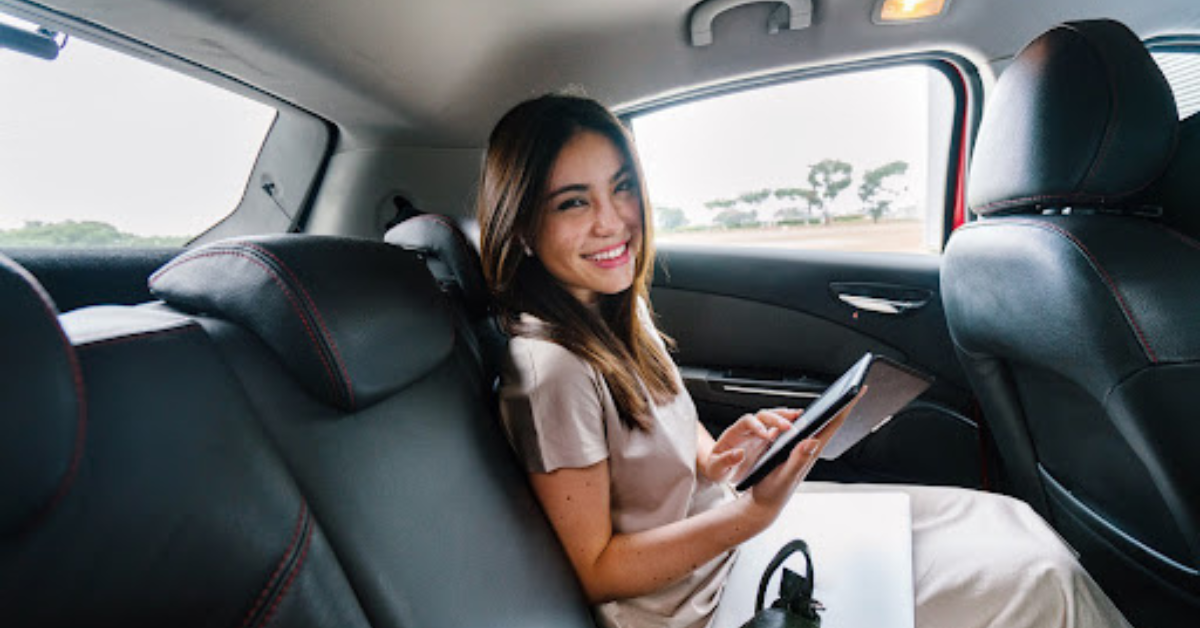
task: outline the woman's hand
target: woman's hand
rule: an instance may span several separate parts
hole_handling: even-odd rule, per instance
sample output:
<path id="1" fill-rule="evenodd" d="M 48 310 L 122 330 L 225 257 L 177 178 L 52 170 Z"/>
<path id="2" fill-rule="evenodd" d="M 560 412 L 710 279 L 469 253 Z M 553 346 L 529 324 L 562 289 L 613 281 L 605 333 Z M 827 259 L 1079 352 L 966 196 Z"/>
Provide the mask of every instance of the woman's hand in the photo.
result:
<path id="1" fill-rule="evenodd" d="M 781 408 L 759 411 L 758 413 L 745 415 L 724 431 L 712 447 L 707 456 L 702 456 L 698 461 L 699 472 L 710 480 L 716 482 L 730 481 L 742 477 L 774 439 L 780 434 L 790 428 L 793 421 L 801 414 L 800 410 Z"/>
<path id="2" fill-rule="evenodd" d="M 743 499 L 748 498 L 752 517 L 764 525 L 773 521 L 815 464 L 821 451 L 857 404 L 858 398 L 852 401 L 829 423 L 813 436 L 798 443 L 792 451 L 786 461 L 767 475 L 750 489 Z"/>

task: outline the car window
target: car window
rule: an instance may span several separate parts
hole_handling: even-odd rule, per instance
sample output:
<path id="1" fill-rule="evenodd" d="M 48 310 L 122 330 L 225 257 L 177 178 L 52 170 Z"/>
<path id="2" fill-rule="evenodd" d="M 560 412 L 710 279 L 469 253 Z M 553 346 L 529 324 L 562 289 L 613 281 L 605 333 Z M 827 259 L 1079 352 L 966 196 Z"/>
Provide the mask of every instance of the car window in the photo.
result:
<path id="1" fill-rule="evenodd" d="M 54 38 L 62 47 L 56 59 L 48 60 L 0 48 L 0 203 L 0 246 L 73 247 L 127 247 L 180 246 L 229 215 L 238 205 L 257 156 L 276 114 L 274 108 L 123 53 L 59 34 Z M 4 23 L 32 32 L 38 27 L 0 14 Z"/>
<path id="2" fill-rule="evenodd" d="M 1200 44 L 1193 45 L 1179 45 L 1160 50 L 1152 50 L 1152 56 L 1163 72 L 1174 93 L 1180 120 L 1200 111 Z"/>
<path id="3" fill-rule="evenodd" d="M 656 109 L 630 118 L 646 174 L 648 189 L 656 216 L 657 241 L 714 245 L 787 247 L 831 250 L 935 253 L 941 249 L 946 210 L 946 173 L 955 105 L 952 87 L 944 75 L 926 64 L 910 64 L 808 78 L 749 89 Z"/>

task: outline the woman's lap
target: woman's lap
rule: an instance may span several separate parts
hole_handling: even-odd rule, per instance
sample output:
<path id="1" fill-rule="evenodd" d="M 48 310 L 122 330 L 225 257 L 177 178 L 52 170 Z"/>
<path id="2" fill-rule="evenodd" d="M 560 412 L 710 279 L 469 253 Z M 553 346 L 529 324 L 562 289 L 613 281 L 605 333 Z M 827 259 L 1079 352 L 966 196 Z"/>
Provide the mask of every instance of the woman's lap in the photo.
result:
<path id="1" fill-rule="evenodd" d="M 1091 578 L 1084 571 L 1072 551 L 1050 527 L 1023 502 L 1005 496 L 957 488 L 898 485 L 847 485 L 806 481 L 797 494 L 799 500 L 806 493 L 835 492 L 902 492 L 909 495 L 912 517 L 913 578 L 915 601 L 915 625 L 921 628 L 1122 626 L 1129 626 Z"/>

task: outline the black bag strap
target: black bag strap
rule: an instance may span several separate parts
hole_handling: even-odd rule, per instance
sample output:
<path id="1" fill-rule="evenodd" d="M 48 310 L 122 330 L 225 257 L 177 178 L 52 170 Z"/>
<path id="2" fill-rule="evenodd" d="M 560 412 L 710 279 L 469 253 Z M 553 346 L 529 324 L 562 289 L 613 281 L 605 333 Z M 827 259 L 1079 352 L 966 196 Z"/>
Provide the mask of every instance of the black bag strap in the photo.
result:
<path id="1" fill-rule="evenodd" d="M 811 558 L 806 543 L 800 539 L 796 539 L 783 546 L 769 564 L 762 576 L 756 599 L 755 612 L 757 613 L 763 609 L 766 591 L 771 577 L 787 558 L 797 552 L 801 552 L 805 559 L 807 576 L 802 579 L 801 589 L 799 593 L 801 598 L 807 600 L 811 599 L 815 580 Z"/>

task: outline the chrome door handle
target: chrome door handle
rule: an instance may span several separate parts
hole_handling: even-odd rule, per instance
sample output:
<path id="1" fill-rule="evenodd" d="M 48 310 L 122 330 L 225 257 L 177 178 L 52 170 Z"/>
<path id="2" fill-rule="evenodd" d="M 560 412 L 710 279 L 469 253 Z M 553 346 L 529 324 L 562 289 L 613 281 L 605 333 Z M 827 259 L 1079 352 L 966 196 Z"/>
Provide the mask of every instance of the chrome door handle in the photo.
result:
<path id="1" fill-rule="evenodd" d="M 892 315 L 900 314 L 923 307 L 927 301 L 898 300 L 851 294 L 837 294 L 839 299 L 857 309 Z"/>
<path id="2" fill-rule="evenodd" d="M 901 315 L 921 308 L 927 305 L 933 296 L 933 291 L 922 288 L 884 284 L 862 283 L 830 283 L 830 290 L 837 299 L 855 309 L 889 315 Z"/>

